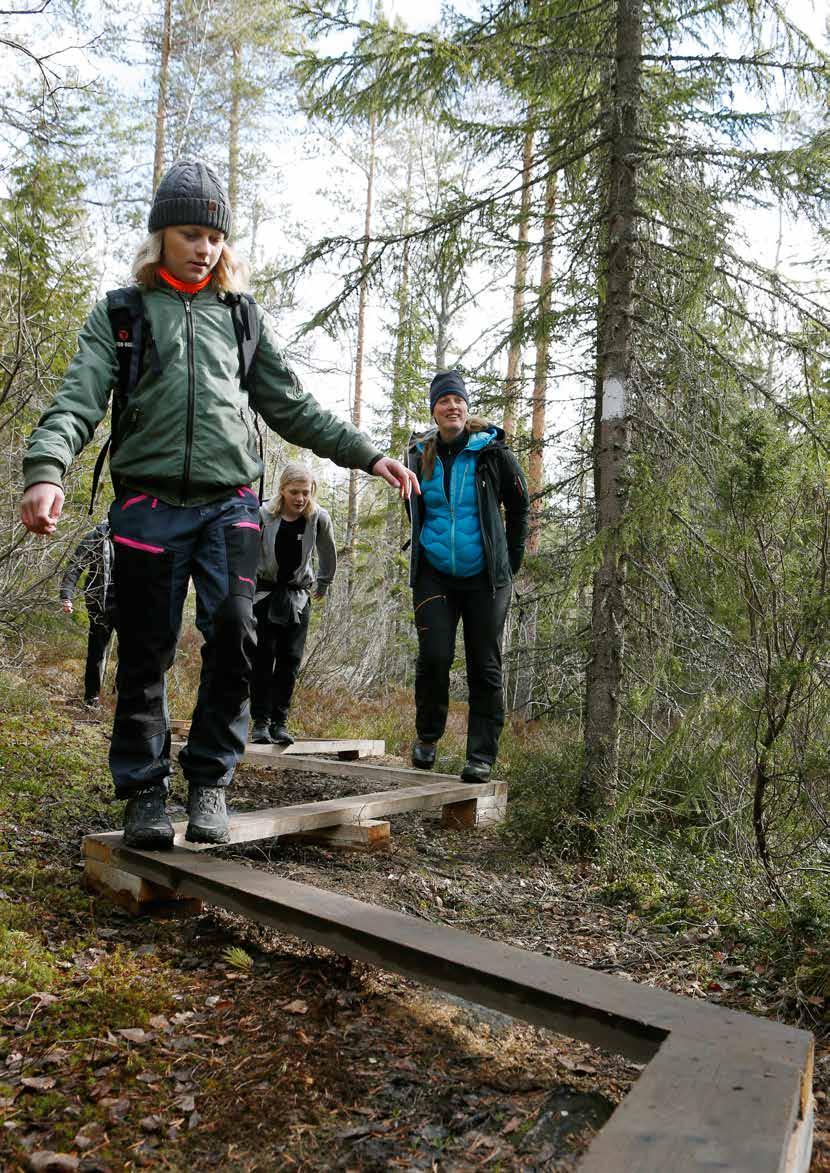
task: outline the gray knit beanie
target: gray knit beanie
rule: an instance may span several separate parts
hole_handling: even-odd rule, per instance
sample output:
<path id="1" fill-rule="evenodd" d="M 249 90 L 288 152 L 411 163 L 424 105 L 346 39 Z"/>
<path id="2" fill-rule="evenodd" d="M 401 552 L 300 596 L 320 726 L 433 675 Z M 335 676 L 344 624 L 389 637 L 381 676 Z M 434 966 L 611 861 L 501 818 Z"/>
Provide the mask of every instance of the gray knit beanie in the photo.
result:
<path id="1" fill-rule="evenodd" d="M 188 224 L 192 224 L 216 229 L 228 237 L 231 230 L 231 213 L 227 193 L 215 172 L 204 163 L 193 161 L 175 162 L 161 180 L 155 194 L 148 221 L 149 232 L 154 232 L 165 227 Z"/>

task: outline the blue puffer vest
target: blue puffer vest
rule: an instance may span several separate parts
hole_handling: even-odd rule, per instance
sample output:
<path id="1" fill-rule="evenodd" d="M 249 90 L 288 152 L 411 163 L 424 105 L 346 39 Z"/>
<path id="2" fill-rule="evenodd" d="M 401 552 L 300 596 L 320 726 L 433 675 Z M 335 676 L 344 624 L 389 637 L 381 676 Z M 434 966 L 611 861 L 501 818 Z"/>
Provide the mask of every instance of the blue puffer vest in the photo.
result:
<path id="1" fill-rule="evenodd" d="M 485 569 L 485 555 L 475 483 L 475 469 L 478 453 L 494 440 L 497 434 L 496 429 L 487 429 L 471 435 L 465 448 L 456 456 L 451 468 L 449 501 L 444 489 L 444 469 L 440 459 L 436 457 L 432 476 L 421 483 L 424 511 L 424 518 L 420 534 L 420 544 L 431 564 L 440 571 L 457 577 L 470 577 Z"/>

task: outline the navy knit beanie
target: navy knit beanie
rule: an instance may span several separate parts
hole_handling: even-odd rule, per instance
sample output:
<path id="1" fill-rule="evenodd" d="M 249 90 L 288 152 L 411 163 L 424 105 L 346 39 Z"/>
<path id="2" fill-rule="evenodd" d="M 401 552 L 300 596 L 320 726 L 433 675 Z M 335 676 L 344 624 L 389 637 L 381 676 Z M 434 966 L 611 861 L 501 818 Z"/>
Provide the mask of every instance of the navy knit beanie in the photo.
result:
<path id="1" fill-rule="evenodd" d="M 231 230 L 231 214 L 228 196 L 216 173 L 204 163 L 193 161 L 175 162 L 161 180 L 155 194 L 148 221 L 149 232 L 154 232 L 165 227 L 190 224 L 216 229 L 228 237 Z"/>
<path id="2" fill-rule="evenodd" d="M 454 369 L 439 372 L 435 375 L 430 385 L 429 402 L 431 415 L 434 410 L 435 404 L 439 399 L 448 394 L 454 394 L 460 396 L 469 405 L 469 400 L 464 381 L 460 371 Z"/>

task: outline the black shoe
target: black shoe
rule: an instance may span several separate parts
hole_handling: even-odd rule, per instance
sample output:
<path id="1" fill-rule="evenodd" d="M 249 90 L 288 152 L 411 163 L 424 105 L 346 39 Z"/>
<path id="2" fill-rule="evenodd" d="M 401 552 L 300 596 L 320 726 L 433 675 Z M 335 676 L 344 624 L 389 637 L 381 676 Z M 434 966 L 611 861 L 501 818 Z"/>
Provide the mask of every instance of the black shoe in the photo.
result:
<path id="1" fill-rule="evenodd" d="M 466 763 L 461 772 L 460 777 L 463 782 L 472 783 L 485 783 L 490 780 L 491 772 L 491 763 L 486 762 L 470 758 Z"/>
<path id="2" fill-rule="evenodd" d="M 272 744 L 272 740 L 269 731 L 268 722 L 264 720 L 254 720 L 251 736 L 251 741 L 256 744 Z"/>
<path id="3" fill-rule="evenodd" d="M 294 739 L 282 722 L 276 721 L 272 721 L 269 727 L 269 731 L 271 742 L 278 745 L 288 746 L 294 743 Z"/>
<path id="4" fill-rule="evenodd" d="M 188 811 L 189 819 L 185 836 L 186 840 L 190 842 L 218 844 L 227 843 L 230 839 L 224 787 L 197 786 L 189 788 Z"/>
<path id="5" fill-rule="evenodd" d="M 96 709 L 101 707 L 100 697 L 96 695 L 89 697 L 84 697 L 84 707 Z"/>
<path id="6" fill-rule="evenodd" d="M 148 850 L 163 850 L 172 848 L 174 839 L 174 828 L 165 810 L 166 791 L 161 785 L 139 791 L 128 799 L 124 815 L 124 834 L 123 841 L 125 846 Z"/>
<path id="7" fill-rule="evenodd" d="M 425 742 L 420 740 L 416 740 L 413 745 L 411 751 L 411 760 L 413 767 L 426 770 L 432 769 L 436 760 L 436 744 L 431 742 Z"/>

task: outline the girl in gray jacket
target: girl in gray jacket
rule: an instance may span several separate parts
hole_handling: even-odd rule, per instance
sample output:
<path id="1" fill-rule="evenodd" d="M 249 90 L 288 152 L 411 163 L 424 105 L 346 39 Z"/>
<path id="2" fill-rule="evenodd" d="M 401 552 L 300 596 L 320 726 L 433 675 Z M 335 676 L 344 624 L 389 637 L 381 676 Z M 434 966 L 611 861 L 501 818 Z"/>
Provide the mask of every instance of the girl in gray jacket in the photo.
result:
<path id="1" fill-rule="evenodd" d="M 261 539 L 254 608 L 257 625 L 257 645 L 252 683 L 251 708 L 253 723 L 252 740 L 256 743 L 290 745 L 294 740 L 286 728 L 288 712 L 305 645 L 310 615 L 311 597 L 322 599 L 336 572 L 336 554 L 332 522 L 328 513 L 316 503 L 317 484 L 310 469 L 300 462 L 289 462 L 282 471 L 276 495 L 261 508 Z M 317 574 L 313 568 L 313 557 L 316 550 Z"/>

